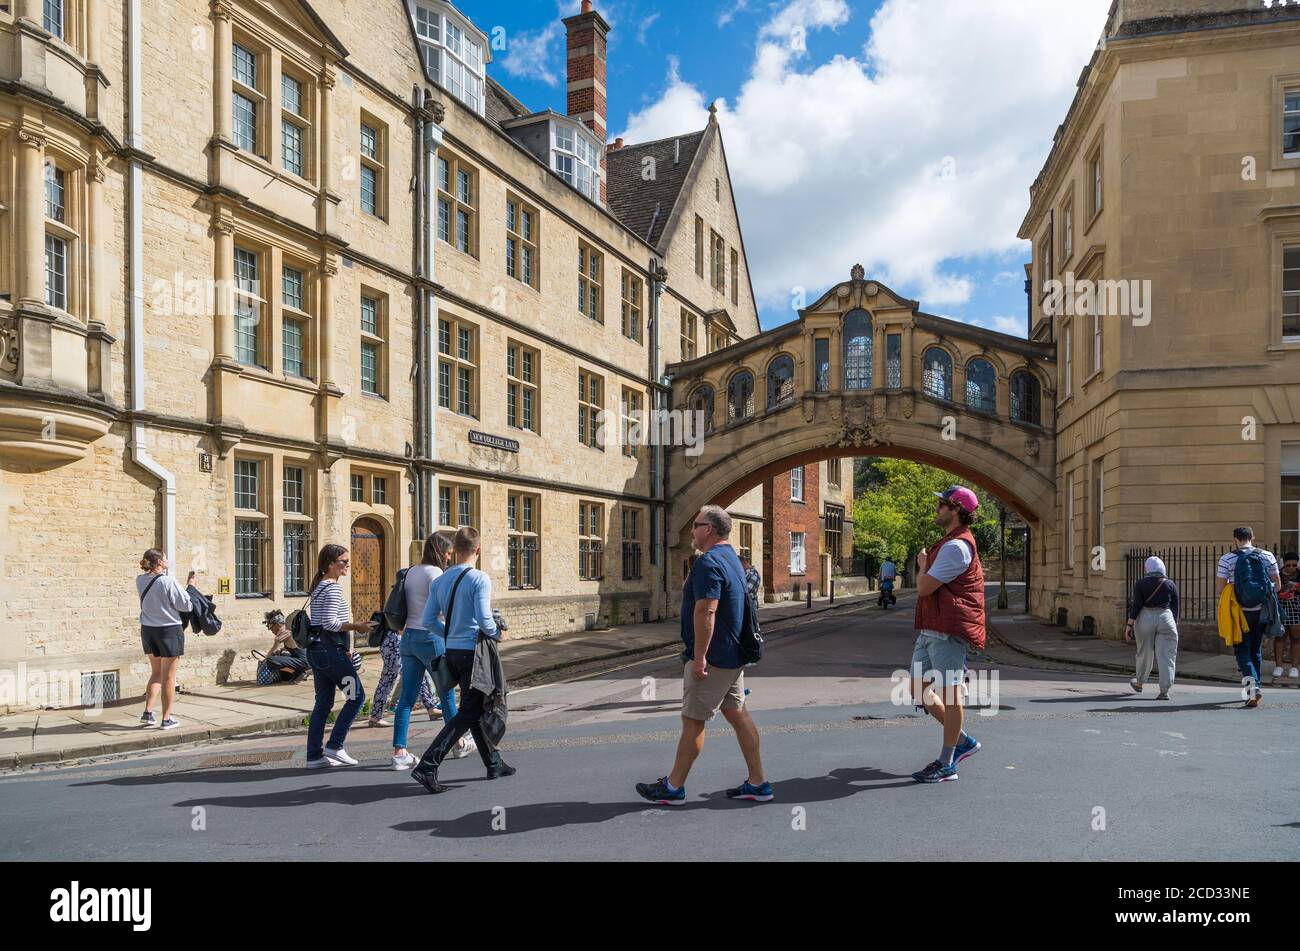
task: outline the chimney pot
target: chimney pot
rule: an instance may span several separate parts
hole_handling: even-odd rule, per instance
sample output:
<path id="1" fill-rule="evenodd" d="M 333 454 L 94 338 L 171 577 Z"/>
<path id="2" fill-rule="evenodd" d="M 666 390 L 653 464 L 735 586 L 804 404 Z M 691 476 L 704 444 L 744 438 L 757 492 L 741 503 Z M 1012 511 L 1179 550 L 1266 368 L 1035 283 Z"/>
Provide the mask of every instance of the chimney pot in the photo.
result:
<path id="1" fill-rule="evenodd" d="M 593 7 L 591 1 L 592 0 L 582 0 L 581 11 L 584 14 L 592 12 Z"/>

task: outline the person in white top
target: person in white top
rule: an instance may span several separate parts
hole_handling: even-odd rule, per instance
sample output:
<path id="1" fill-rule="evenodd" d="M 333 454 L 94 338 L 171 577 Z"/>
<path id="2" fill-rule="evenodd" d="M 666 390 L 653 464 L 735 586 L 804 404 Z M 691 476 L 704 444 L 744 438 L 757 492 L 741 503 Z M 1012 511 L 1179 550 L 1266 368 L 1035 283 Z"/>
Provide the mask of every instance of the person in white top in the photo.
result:
<path id="1" fill-rule="evenodd" d="M 387 629 L 380 644 L 382 670 L 372 698 L 372 706 L 368 721 L 371 728 L 395 726 L 382 718 L 391 690 L 398 680 L 399 670 L 402 674 L 402 689 L 399 693 L 399 702 L 407 681 L 402 658 L 401 646 L 402 636 L 400 632 Z M 442 560 L 431 548 L 435 534 L 426 538 L 422 563 L 408 569 L 404 579 L 403 587 L 407 608 L 407 618 L 419 618 L 422 614 L 432 579 L 442 572 Z M 419 702 L 426 708 L 430 721 L 443 716 L 427 683 L 421 675 L 418 693 Z M 418 608 L 420 615 L 410 613 Z M 435 562 L 427 560 L 432 557 L 439 559 Z"/>
<path id="2" fill-rule="evenodd" d="M 141 640 L 144 652 L 150 661 L 151 673 L 146 689 L 145 708 L 140 720 L 142 725 L 153 726 L 156 722 L 152 708 L 161 693 L 162 713 L 161 729 L 171 729 L 181 725 L 171 714 L 174 701 L 176 668 L 178 660 L 184 653 L 184 626 L 181 616 L 192 611 L 192 603 L 185 589 L 169 574 L 166 553 L 152 547 L 144 553 L 140 563 L 142 573 L 135 578 L 140 605 Z M 194 580 L 196 572 L 190 571 L 186 586 Z"/>
<path id="3" fill-rule="evenodd" d="M 426 538 L 421 563 L 409 569 L 405 581 L 407 623 L 401 636 L 399 648 L 402 684 L 398 702 L 394 713 L 393 770 L 410 769 L 418 760 L 407 748 L 410 714 L 418 695 L 423 703 L 428 691 L 425 673 L 430 671 L 446 649 L 444 636 L 423 628 L 422 621 L 433 581 L 441 575 L 449 559 L 451 541 L 442 533 L 435 533 Z M 457 713 L 454 689 L 439 698 L 445 723 Z M 466 757 L 475 749 L 472 739 L 463 738 L 450 754 L 454 758 Z"/>

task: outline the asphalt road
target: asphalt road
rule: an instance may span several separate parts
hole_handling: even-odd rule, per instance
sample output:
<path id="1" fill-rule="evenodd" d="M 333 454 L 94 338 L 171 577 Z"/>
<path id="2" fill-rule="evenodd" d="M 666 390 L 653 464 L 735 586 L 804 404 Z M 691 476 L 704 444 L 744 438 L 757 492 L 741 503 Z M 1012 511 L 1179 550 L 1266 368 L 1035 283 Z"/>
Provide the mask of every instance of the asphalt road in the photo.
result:
<path id="1" fill-rule="evenodd" d="M 687 783 L 690 805 L 671 809 L 641 802 L 631 787 L 668 772 L 677 733 L 681 663 L 666 655 L 574 681 L 515 691 L 504 755 L 520 771 L 512 778 L 487 782 L 477 757 L 446 763 L 441 778 L 455 788 L 436 798 L 388 766 L 390 732 L 355 729 L 347 745 L 360 767 L 305 771 L 302 735 L 254 738 L 0 778 L 0 859 L 128 860 L 509 858 L 514 859 L 798 859 L 1165 860 L 1300 859 L 1300 691 L 1270 690 L 1260 709 L 1244 710 L 1235 687 L 1179 683 L 1170 702 L 1131 693 L 1123 678 L 1025 666 L 1024 658 L 988 655 L 973 664 L 983 710 L 968 710 L 968 724 L 985 748 L 961 766 L 960 781 L 921 787 L 908 775 L 938 755 L 941 731 L 929 718 L 891 700 L 891 675 L 911 660 L 911 609 L 905 601 L 898 610 L 846 609 L 798 622 L 769 638 L 767 658 L 747 680 L 775 802 L 729 803 L 721 793 L 745 776 L 738 748 L 721 716 L 710 726 L 703 755 Z M 437 725 L 414 719 L 412 746 L 419 753 Z"/>

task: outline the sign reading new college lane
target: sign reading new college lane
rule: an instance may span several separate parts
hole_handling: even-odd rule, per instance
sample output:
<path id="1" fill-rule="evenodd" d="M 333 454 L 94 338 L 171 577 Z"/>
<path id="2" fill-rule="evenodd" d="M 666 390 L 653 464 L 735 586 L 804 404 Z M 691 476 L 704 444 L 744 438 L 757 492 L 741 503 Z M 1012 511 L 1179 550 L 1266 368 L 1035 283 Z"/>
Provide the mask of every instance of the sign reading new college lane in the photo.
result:
<path id="1" fill-rule="evenodd" d="M 520 443 L 516 440 L 492 435 L 477 431 L 470 430 L 468 440 L 472 443 L 515 453 L 519 453 Z"/>

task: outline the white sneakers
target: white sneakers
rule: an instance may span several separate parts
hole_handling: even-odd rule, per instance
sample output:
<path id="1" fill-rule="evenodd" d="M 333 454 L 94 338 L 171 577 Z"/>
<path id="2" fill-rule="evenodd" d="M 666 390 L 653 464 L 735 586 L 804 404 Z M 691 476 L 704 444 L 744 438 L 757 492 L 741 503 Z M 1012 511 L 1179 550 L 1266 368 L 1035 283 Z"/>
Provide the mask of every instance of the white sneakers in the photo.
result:
<path id="1" fill-rule="evenodd" d="M 1300 678 L 1300 667 L 1292 666 L 1289 672 L 1289 678 L 1294 679 Z"/>
<path id="2" fill-rule="evenodd" d="M 1275 679 L 1279 679 L 1283 677 L 1284 673 L 1283 667 L 1279 665 L 1274 667 L 1272 673 L 1272 677 Z"/>
<path id="3" fill-rule="evenodd" d="M 396 754 L 391 758 L 392 769 L 400 771 L 407 770 L 414 766 L 419 760 L 409 752 L 404 750 L 401 754 Z"/>
<path id="4" fill-rule="evenodd" d="M 342 765 L 341 763 L 322 757 L 315 759 L 306 760 L 305 767 L 309 769 L 315 769 L 332 767 Z"/>
<path id="5" fill-rule="evenodd" d="M 336 765 L 344 765 L 353 766 L 358 764 L 357 760 L 353 758 L 342 748 L 335 750 L 325 747 L 323 751 L 324 758 L 332 761 Z"/>
<path id="6" fill-rule="evenodd" d="M 457 746 L 453 748 L 450 754 L 450 758 L 457 759 L 468 757 L 471 753 L 476 752 L 477 748 L 473 739 L 466 735 Z"/>

